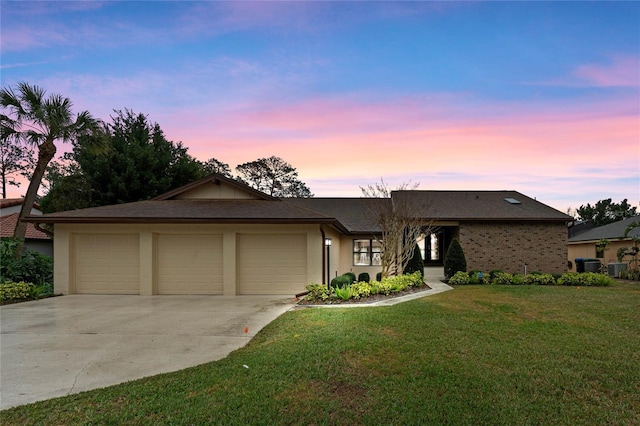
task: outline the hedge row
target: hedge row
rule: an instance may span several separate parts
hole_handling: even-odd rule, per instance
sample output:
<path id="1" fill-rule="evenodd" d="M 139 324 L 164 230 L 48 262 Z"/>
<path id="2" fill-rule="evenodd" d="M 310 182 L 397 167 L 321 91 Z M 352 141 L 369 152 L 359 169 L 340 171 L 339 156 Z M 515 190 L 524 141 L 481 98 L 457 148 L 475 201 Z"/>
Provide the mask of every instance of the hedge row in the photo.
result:
<path id="1" fill-rule="evenodd" d="M 380 279 L 382 280 L 350 282 L 343 285 L 337 285 L 344 280 L 331 281 L 331 291 L 325 285 L 319 284 L 311 284 L 306 287 L 308 293 L 305 297 L 306 301 L 325 302 L 335 300 L 340 300 L 359 299 L 378 294 L 382 294 L 387 295 L 399 292 L 411 287 L 419 287 L 424 284 L 420 272 L 416 272 L 409 274 Z"/>
<path id="2" fill-rule="evenodd" d="M 500 271 L 496 271 L 489 274 L 484 274 L 480 272 L 458 272 L 453 275 L 447 283 L 454 285 L 482 284 L 505 285 L 540 285 L 589 286 L 607 286 L 615 282 L 612 278 L 605 274 L 593 273 L 581 273 L 571 272 L 560 275 L 554 275 L 545 273 L 517 274 L 512 274 Z"/>
<path id="3" fill-rule="evenodd" d="M 50 285 L 37 285 L 23 281 L 19 282 L 15 282 L 7 281 L 9 282 L 0 283 L 0 302 L 10 302 L 26 300 L 35 300 L 43 296 L 51 293 Z"/>

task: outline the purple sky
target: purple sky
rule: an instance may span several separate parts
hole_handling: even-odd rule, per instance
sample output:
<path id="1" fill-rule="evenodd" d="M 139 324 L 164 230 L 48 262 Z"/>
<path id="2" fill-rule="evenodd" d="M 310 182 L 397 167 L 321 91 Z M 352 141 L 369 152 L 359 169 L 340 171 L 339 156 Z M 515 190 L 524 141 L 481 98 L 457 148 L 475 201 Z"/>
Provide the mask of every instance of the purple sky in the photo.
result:
<path id="1" fill-rule="evenodd" d="M 234 166 L 275 154 L 292 164 L 316 196 L 360 196 L 360 187 L 383 179 L 392 187 L 408 181 L 420 184 L 419 189 L 515 189 L 563 211 L 605 198 L 628 199 L 636 207 L 640 200 L 640 2 L 89 2 L 1 2 L 1 86 L 25 81 L 71 98 L 77 110 L 86 110 L 107 121 L 112 110 L 128 108 L 148 115 L 151 121 L 158 122 L 169 139 L 183 142 L 193 156 L 203 161 L 212 157 Z M 24 185 L 8 194 L 15 197 L 27 191 Z"/>

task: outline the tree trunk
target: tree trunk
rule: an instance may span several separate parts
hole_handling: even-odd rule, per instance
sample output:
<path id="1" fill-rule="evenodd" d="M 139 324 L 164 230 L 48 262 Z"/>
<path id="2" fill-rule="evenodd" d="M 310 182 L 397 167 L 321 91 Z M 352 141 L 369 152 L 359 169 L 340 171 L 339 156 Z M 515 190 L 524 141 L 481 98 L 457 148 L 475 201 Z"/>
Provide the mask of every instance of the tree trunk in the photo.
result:
<path id="1" fill-rule="evenodd" d="M 14 231 L 14 237 L 20 241 L 20 244 L 16 251 L 16 257 L 22 256 L 24 245 L 24 240 L 26 235 L 27 223 L 22 221 L 23 218 L 30 214 L 32 207 L 35 202 L 40 185 L 47 167 L 49 163 L 55 155 L 56 151 L 56 147 L 53 140 L 46 139 L 38 148 L 38 160 L 27 190 Z"/>

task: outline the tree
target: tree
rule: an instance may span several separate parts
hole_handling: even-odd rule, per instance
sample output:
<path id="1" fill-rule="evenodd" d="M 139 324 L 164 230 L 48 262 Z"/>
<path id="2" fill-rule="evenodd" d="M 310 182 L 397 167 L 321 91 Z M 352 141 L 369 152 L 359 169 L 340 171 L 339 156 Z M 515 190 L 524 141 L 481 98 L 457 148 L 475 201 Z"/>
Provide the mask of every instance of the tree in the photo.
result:
<path id="1" fill-rule="evenodd" d="M 70 99 L 57 94 L 52 94 L 45 98 L 45 90 L 37 86 L 22 82 L 17 84 L 16 89 L 9 87 L 0 89 L 0 105 L 3 109 L 2 120 L 2 138 L 12 138 L 38 149 L 37 162 L 36 162 L 14 232 L 14 237 L 22 241 L 25 237 L 27 224 L 21 220 L 29 214 L 34 203 L 47 166 L 57 153 L 55 141 L 69 142 L 85 136 L 85 142 L 95 146 L 100 144 L 100 140 L 90 137 L 98 126 L 98 122 L 86 110 L 73 117 L 72 110 L 73 105 Z M 21 248 L 16 255 L 21 255 Z"/>
<path id="2" fill-rule="evenodd" d="M 452 277 L 455 273 L 460 271 L 465 272 L 467 267 L 465 254 L 458 240 L 455 237 L 451 242 L 448 248 L 445 256 L 444 265 L 444 274 L 447 279 Z"/>
<path id="3" fill-rule="evenodd" d="M 208 175 L 216 173 L 224 176 L 228 178 L 232 178 L 232 174 L 229 165 L 216 159 L 217 158 L 212 158 L 200 164 L 204 175 Z"/>
<path id="4" fill-rule="evenodd" d="M 586 206 L 582 205 L 577 210 L 578 219 L 586 221 L 591 220 L 596 227 L 619 221 L 628 217 L 633 217 L 638 215 L 636 207 L 631 207 L 626 199 L 619 203 L 612 202 L 611 198 L 608 199 L 600 200 L 592 206 L 588 203 Z"/>
<path id="5" fill-rule="evenodd" d="M 307 198 L 313 196 L 308 187 L 298 179 L 298 174 L 296 169 L 279 157 L 272 156 L 268 158 L 261 158 L 255 161 L 245 163 L 237 166 L 236 169 L 239 175 L 236 179 L 255 189 L 275 197 L 294 197 Z"/>
<path id="6" fill-rule="evenodd" d="M 28 147 L 18 145 L 8 138 L 0 138 L 0 176 L 2 187 L 2 198 L 7 198 L 7 185 L 19 187 L 22 183 L 15 179 L 17 174 L 28 177 L 29 170 L 33 169 L 35 165 L 33 159 L 33 152 Z"/>
<path id="7" fill-rule="evenodd" d="M 381 183 L 360 188 L 364 197 L 380 199 L 379 202 L 368 203 L 368 209 L 366 213 L 369 217 L 380 229 L 380 233 L 376 238 L 381 247 L 381 277 L 385 277 L 402 274 L 408 263 L 413 256 L 417 240 L 423 234 L 429 234 L 433 221 L 426 218 L 416 217 L 415 212 L 424 210 L 425 206 L 418 205 L 412 197 L 403 196 L 400 191 L 405 191 L 410 184 L 404 183 L 397 189 L 398 193 L 392 197 L 392 192 L 382 179 Z M 416 189 L 418 185 L 414 185 L 411 189 Z"/>
<path id="8" fill-rule="evenodd" d="M 420 272 L 420 276 L 424 278 L 424 262 L 419 246 L 416 244 L 413 251 L 413 255 L 407 263 L 404 270 L 404 274 L 411 274 L 415 272 Z"/>
<path id="9" fill-rule="evenodd" d="M 43 198 L 42 203 L 44 211 L 54 211 L 114 204 L 146 200 L 201 178 L 203 173 L 201 164 L 188 154 L 188 149 L 180 143 L 175 143 L 166 139 L 159 125 L 149 121 L 147 116 L 127 110 L 115 112 L 110 124 L 105 125 L 103 129 L 108 149 L 103 153 L 98 154 L 86 149 L 82 143 L 75 144 L 73 150 L 66 159 L 65 166 L 57 173 L 52 169 L 52 185 L 50 191 Z"/>

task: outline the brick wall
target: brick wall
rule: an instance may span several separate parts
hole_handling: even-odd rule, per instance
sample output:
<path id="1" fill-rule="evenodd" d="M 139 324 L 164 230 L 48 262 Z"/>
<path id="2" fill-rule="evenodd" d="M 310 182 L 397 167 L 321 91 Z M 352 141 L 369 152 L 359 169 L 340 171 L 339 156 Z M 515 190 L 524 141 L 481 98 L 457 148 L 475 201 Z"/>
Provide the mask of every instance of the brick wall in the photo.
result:
<path id="1" fill-rule="evenodd" d="M 464 251 L 467 262 L 467 271 L 477 270 L 487 272 L 495 269 L 513 273 L 523 273 L 526 262 L 528 272 L 538 271 L 552 273 L 564 273 L 567 269 L 567 226 L 563 223 L 461 223 L 459 227 L 459 240 Z"/>

